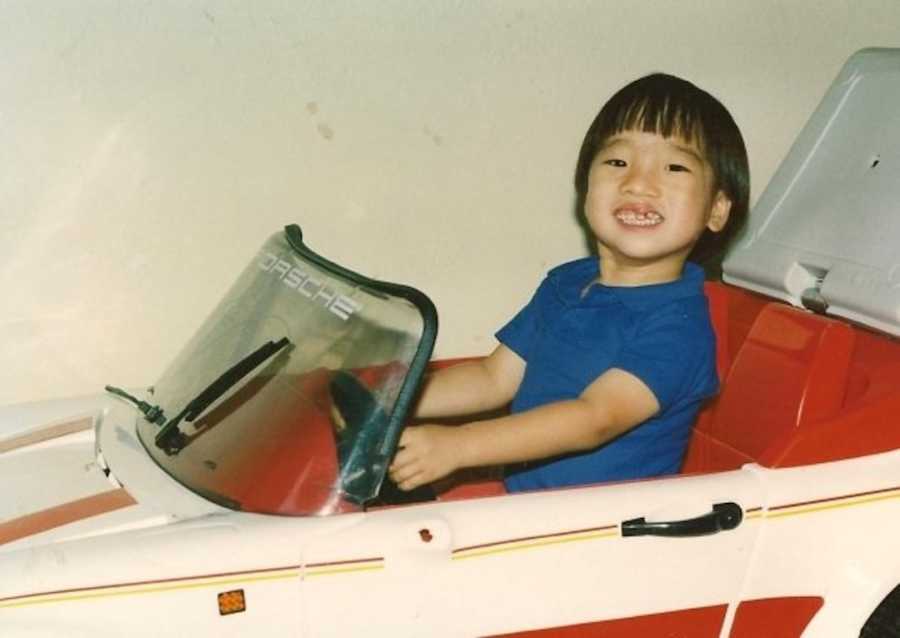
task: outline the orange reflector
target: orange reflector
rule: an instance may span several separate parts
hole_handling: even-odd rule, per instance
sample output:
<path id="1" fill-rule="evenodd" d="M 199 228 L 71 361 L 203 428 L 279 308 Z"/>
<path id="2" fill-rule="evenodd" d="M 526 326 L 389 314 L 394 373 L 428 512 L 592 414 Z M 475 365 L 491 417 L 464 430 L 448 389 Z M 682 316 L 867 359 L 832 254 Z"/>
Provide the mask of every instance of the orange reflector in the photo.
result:
<path id="1" fill-rule="evenodd" d="M 232 590 L 234 591 L 223 592 L 218 594 L 218 605 L 220 615 L 226 615 L 245 611 L 246 608 L 244 590 Z"/>

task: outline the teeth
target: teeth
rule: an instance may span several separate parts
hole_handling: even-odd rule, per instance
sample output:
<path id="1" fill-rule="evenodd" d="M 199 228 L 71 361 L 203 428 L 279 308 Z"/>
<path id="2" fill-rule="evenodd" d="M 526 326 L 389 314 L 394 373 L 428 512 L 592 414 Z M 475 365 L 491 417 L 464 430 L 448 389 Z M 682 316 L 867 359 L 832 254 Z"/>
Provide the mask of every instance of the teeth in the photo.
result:
<path id="1" fill-rule="evenodd" d="M 616 213 L 616 218 L 623 223 L 627 225 L 642 226 L 653 226 L 661 223 L 663 220 L 662 216 L 653 211 L 641 213 L 627 211 L 620 211 Z"/>

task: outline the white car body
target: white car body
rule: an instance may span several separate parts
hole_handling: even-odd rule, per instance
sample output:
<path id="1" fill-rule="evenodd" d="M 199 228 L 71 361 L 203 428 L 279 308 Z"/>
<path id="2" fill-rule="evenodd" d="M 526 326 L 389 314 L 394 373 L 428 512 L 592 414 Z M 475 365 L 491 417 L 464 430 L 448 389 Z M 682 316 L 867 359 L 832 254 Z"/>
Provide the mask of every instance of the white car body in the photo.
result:
<path id="1" fill-rule="evenodd" d="M 896 517 L 900 488 L 900 451 L 817 466 L 770 470 L 751 464 L 735 471 L 539 493 L 417 505 L 327 517 L 279 517 L 228 511 L 191 493 L 157 468 L 136 439 L 133 410 L 107 397 L 5 410 L 2 423 L 18 422 L 20 436 L 70 423 L 89 428 L 4 452 L 3 483 L 14 488 L 13 511 L 4 511 L 4 520 L 27 520 L 27 512 L 86 505 L 88 499 L 116 495 L 112 509 L 5 543 L 0 558 L 0 573 L 19 576 L 3 580 L 0 592 L 0 625 L 9 636 L 80 636 L 127 635 L 320 636 L 392 635 L 481 636 L 666 612 L 727 606 L 723 636 L 740 602 L 809 594 L 828 599 L 804 636 L 853 636 L 900 573 L 900 558 L 884 553 L 895 541 L 897 529 L 883 523 Z M 693 517 L 724 501 L 740 502 L 746 518 L 736 530 L 692 538 L 622 537 L 619 523 L 633 518 L 664 519 Z M 246 595 L 246 613 L 219 615 L 217 595 L 241 588 Z M 128 471 L 107 478 L 95 456 L 96 429 L 109 464 Z"/>

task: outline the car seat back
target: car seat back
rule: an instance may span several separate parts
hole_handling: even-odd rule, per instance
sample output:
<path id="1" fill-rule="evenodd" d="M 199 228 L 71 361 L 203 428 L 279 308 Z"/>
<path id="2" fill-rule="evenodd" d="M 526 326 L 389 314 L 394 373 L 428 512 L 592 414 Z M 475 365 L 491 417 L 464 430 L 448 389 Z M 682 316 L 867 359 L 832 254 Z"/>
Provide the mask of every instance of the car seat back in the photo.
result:
<path id="1" fill-rule="evenodd" d="M 774 302 L 762 304 L 725 375 L 719 375 L 725 380 L 719 397 L 698 420 L 683 467 L 684 472 L 726 470 L 754 461 L 766 463 L 778 457 L 777 447 L 793 431 L 836 415 L 841 408 L 848 383 L 856 335 L 854 329 L 844 323 Z M 712 313 L 722 360 L 728 360 L 728 335 L 731 324 L 727 303 L 722 303 L 721 297 L 728 294 L 727 286 L 711 285 L 719 301 L 717 311 Z"/>

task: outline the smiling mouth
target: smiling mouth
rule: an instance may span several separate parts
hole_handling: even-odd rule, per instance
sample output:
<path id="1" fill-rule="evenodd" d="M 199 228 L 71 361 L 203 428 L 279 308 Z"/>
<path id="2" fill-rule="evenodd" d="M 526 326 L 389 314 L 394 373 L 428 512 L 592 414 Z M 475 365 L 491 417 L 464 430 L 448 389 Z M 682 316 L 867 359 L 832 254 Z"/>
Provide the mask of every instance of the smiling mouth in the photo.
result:
<path id="1" fill-rule="evenodd" d="M 648 227 L 655 226 L 661 224 L 664 219 L 660 214 L 653 210 L 639 211 L 628 209 L 620 209 L 615 212 L 615 217 L 618 221 L 627 226 Z"/>

